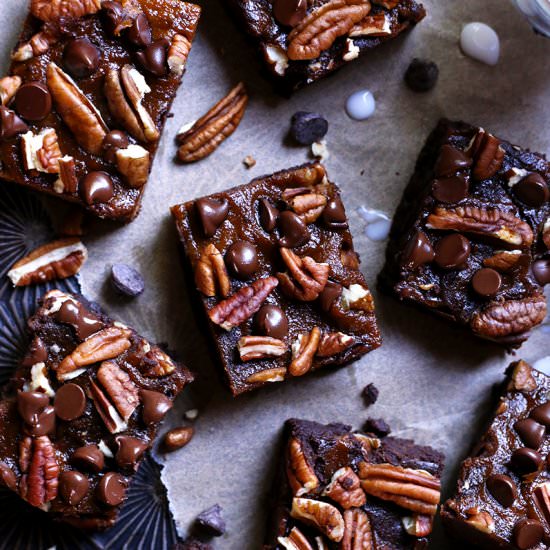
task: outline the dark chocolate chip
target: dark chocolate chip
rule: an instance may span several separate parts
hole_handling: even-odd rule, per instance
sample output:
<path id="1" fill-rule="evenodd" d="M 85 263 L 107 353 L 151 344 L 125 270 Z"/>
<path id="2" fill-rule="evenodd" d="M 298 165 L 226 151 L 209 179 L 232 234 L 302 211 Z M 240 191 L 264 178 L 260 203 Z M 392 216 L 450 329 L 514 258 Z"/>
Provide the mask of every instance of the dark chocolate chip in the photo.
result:
<path id="1" fill-rule="evenodd" d="M 114 130 L 106 134 L 102 145 L 103 151 L 103 155 L 106 161 L 112 164 L 116 164 L 116 154 L 119 149 L 126 149 L 129 145 L 129 140 L 127 134 L 118 130 Z"/>
<path id="2" fill-rule="evenodd" d="M 142 416 L 143 420 L 146 425 L 156 424 L 162 420 L 166 414 L 172 407 L 173 403 L 168 397 L 158 392 L 150 390 L 141 390 L 140 393 L 143 406 Z"/>
<path id="3" fill-rule="evenodd" d="M 205 237 L 212 237 L 218 228 L 226 218 L 229 211 L 229 202 L 225 199 L 200 198 L 195 203 Z"/>
<path id="4" fill-rule="evenodd" d="M 542 463 L 542 457 L 536 450 L 527 448 L 519 448 L 512 453 L 511 464 L 515 471 L 522 475 L 526 475 L 537 471 Z"/>
<path id="5" fill-rule="evenodd" d="M 47 406 L 38 414 L 36 422 L 25 426 L 24 430 L 27 434 L 38 437 L 53 433 L 55 430 L 55 425 L 56 417 L 54 407 L 50 406 Z"/>
<path id="6" fill-rule="evenodd" d="M 362 391 L 362 395 L 364 403 L 367 407 L 373 405 L 377 401 L 379 394 L 379 390 L 373 383 L 369 383 Z"/>
<path id="7" fill-rule="evenodd" d="M 550 402 L 549 402 L 542 405 L 538 406 L 532 410 L 529 416 L 537 422 L 544 425 L 544 426 L 549 427 L 550 425 Z"/>
<path id="8" fill-rule="evenodd" d="M 299 143 L 303 145 L 310 145 L 321 140 L 326 134 L 328 130 L 328 124 L 327 120 L 317 113 L 299 111 L 292 115 L 290 132 L 291 136 Z M 294 0 L 282 0 L 282 2 L 291 2 Z"/>
<path id="9" fill-rule="evenodd" d="M 217 503 L 211 507 L 205 510 L 198 515 L 196 519 L 198 525 L 209 535 L 217 537 L 218 536 L 222 536 L 226 531 L 226 523 L 222 516 L 223 509 Z"/>
<path id="10" fill-rule="evenodd" d="M 544 534 L 544 528 L 538 520 L 525 518 L 518 521 L 514 526 L 513 533 L 515 545 L 521 550 L 526 550 L 535 546 L 543 540 Z"/>
<path id="11" fill-rule="evenodd" d="M 225 255 L 225 262 L 228 269 L 231 274 L 240 279 L 245 280 L 250 279 L 259 269 L 259 264 L 257 250 L 255 245 L 247 241 L 235 241 L 228 249 Z"/>
<path id="12" fill-rule="evenodd" d="M 86 495 L 89 489 L 89 481 L 87 477 L 78 471 L 64 471 L 59 477 L 59 492 L 64 501 L 73 506 L 77 505 Z"/>
<path id="13" fill-rule="evenodd" d="M 17 397 L 17 408 L 20 415 L 24 422 L 30 426 L 35 426 L 39 421 L 39 415 L 49 404 L 49 397 L 44 393 L 32 391 L 28 391 L 24 392 L 18 392 Z"/>
<path id="14" fill-rule="evenodd" d="M 104 203 L 110 200 L 114 194 L 113 182 L 110 176 L 106 172 L 100 171 L 93 171 L 86 175 L 80 182 L 80 191 L 85 201 L 88 205 L 92 205 L 96 203 Z"/>
<path id="15" fill-rule="evenodd" d="M 259 201 L 259 217 L 260 223 L 262 227 L 266 232 L 271 233 L 275 228 L 280 215 L 279 210 L 272 205 L 267 198 L 261 198 Z"/>
<path id="16" fill-rule="evenodd" d="M 432 188 L 432 195 L 437 200 L 444 203 L 456 203 L 462 200 L 468 196 L 469 188 L 469 177 L 465 174 L 458 174 L 449 177 L 436 179 L 433 181 Z"/>
<path id="17" fill-rule="evenodd" d="M 115 472 L 107 472 L 102 477 L 97 487 L 97 498 L 102 502 L 110 506 L 118 506 L 125 500 L 126 488 L 126 483 L 124 477 Z"/>
<path id="18" fill-rule="evenodd" d="M 512 505 L 517 497 L 517 488 L 513 480 L 509 476 L 501 474 L 494 474 L 487 479 L 486 485 L 489 492 L 503 507 L 508 508 Z"/>
<path id="19" fill-rule="evenodd" d="M 469 257 L 470 253 L 470 243 L 468 239 L 462 235 L 458 234 L 451 234 L 442 238 L 435 246 L 435 262 L 441 267 L 447 269 L 453 269 L 461 267 Z"/>
<path id="20" fill-rule="evenodd" d="M 540 285 L 545 285 L 550 283 L 550 258 L 546 258 L 535 261 L 532 266 L 532 270 L 535 278 Z"/>
<path id="21" fill-rule="evenodd" d="M 90 76 L 98 69 L 100 61 L 100 53 L 97 47 L 87 38 L 79 38 L 68 42 L 65 48 L 63 59 L 64 65 L 70 74 L 78 78 L 85 78 Z"/>
<path id="22" fill-rule="evenodd" d="M 288 335 L 288 320 L 286 314 L 280 307 L 269 304 L 264 304 L 255 315 L 255 327 L 258 334 L 283 340 Z"/>
<path id="23" fill-rule="evenodd" d="M 150 44 L 143 50 L 136 53 L 136 56 L 141 66 L 147 71 L 156 76 L 160 77 L 166 75 L 168 69 L 167 64 L 167 48 L 168 44 L 166 40 L 159 40 Z"/>
<path id="24" fill-rule="evenodd" d="M 416 92 L 427 92 L 434 88 L 437 82 L 439 74 L 438 66 L 434 62 L 417 58 L 414 58 L 407 69 L 404 78 L 407 85 L 410 89 Z"/>
<path id="25" fill-rule="evenodd" d="M 466 169 L 470 167 L 473 159 L 460 150 L 450 145 L 446 144 L 441 147 L 440 154 L 435 164 L 434 171 L 437 178 L 453 176 L 457 172 Z"/>
<path id="26" fill-rule="evenodd" d="M 111 270 L 111 281 L 115 289 L 122 294 L 130 297 L 134 297 L 140 295 L 144 291 L 145 285 L 142 275 L 134 268 L 125 264 L 113 264 Z"/>
<path id="27" fill-rule="evenodd" d="M 143 454 L 148 447 L 147 443 L 137 438 L 129 436 L 117 436 L 116 441 L 118 445 L 118 449 L 114 459 L 121 468 L 135 468 L 138 462 L 141 458 Z"/>
<path id="28" fill-rule="evenodd" d="M 34 81 L 22 85 L 16 93 L 14 101 L 15 109 L 20 116 L 27 120 L 34 121 L 38 121 L 45 118 L 50 114 L 52 107 L 52 100 L 51 95 L 46 85 L 40 82 Z"/>
<path id="29" fill-rule="evenodd" d="M 518 421 L 513 425 L 521 440 L 526 446 L 536 450 L 539 448 L 542 443 L 545 433 L 545 427 L 529 417 Z"/>
<path id="30" fill-rule="evenodd" d="M 41 362 L 46 362 L 48 357 L 47 349 L 44 343 L 40 337 L 35 337 L 32 342 L 26 356 L 25 357 L 22 362 L 22 366 L 29 367 Z"/>
<path id="31" fill-rule="evenodd" d="M 329 312 L 332 306 L 337 299 L 341 296 L 343 288 L 340 284 L 329 280 L 325 286 L 319 297 L 320 304 L 322 311 Z"/>
<path id="32" fill-rule="evenodd" d="M 363 426 L 363 430 L 369 433 L 371 433 L 379 437 L 384 437 L 390 434 L 391 430 L 388 424 L 382 419 L 375 419 L 369 417 Z"/>
<path id="33" fill-rule="evenodd" d="M 79 385 L 72 383 L 68 383 L 61 386 L 57 391 L 54 401 L 54 406 L 56 415 L 63 420 L 70 421 L 77 419 L 84 413 L 86 406 L 86 396 L 83 390 Z"/>
<path id="34" fill-rule="evenodd" d="M 281 246 L 291 248 L 300 246 L 306 243 L 310 240 L 310 235 L 306 224 L 298 215 L 290 211 L 285 211 L 280 214 L 278 226 L 282 236 L 280 239 Z"/>
<path id="35" fill-rule="evenodd" d="M 531 173 L 523 178 L 520 182 L 513 186 L 513 191 L 517 198 L 527 205 L 534 207 L 539 207 L 546 203 L 550 197 L 550 191 L 547 183 L 541 175 L 537 173 Z"/>
<path id="36" fill-rule="evenodd" d="M 17 488 L 17 479 L 13 470 L 4 462 L 0 462 L 0 485 L 3 485 L 8 488 L 15 491 Z"/>
<path id="37" fill-rule="evenodd" d="M 76 449 L 72 456 L 71 461 L 74 464 L 85 470 L 95 472 L 95 473 L 99 472 L 104 468 L 105 462 L 104 455 L 97 445 L 88 445 Z"/>
<path id="38" fill-rule="evenodd" d="M 13 138 L 19 134 L 27 132 L 29 129 L 23 120 L 13 111 L 3 106 L 0 106 L 0 140 L 8 140 Z"/>
<path id="39" fill-rule="evenodd" d="M 337 197 L 328 201 L 322 213 L 322 219 L 326 227 L 329 229 L 335 230 L 346 229 L 348 225 L 344 207 L 342 202 L 339 197 Z"/>
<path id="40" fill-rule="evenodd" d="M 424 232 L 418 230 L 409 240 L 404 249 L 402 259 L 402 266 L 411 269 L 415 269 L 424 264 L 432 262 L 435 256 L 435 252 L 429 239 Z"/>
<path id="41" fill-rule="evenodd" d="M 59 310 L 54 314 L 54 318 L 60 322 L 72 325 L 76 332 L 78 339 L 83 340 L 102 329 L 104 325 L 97 317 L 83 307 L 83 305 L 73 300 L 66 300 L 61 306 Z"/>
<path id="42" fill-rule="evenodd" d="M 128 40 L 133 44 L 139 47 L 147 46 L 151 44 L 152 40 L 152 34 L 151 27 L 147 18 L 144 14 L 139 14 L 133 22 L 132 26 L 128 29 L 127 36 Z"/>
<path id="43" fill-rule="evenodd" d="M 502 279 L 499 273 L 493 269 L 489 268 L 482 268 L 475 273 L 472 279 L 472 287 L 477 294 L 484 297 L 491 297 L 496 295 L 501 287 Z"/>
<path id="44" fill-rule="evenodd" d="M 106 32 L 112 36 L 119 36 L 126 16 L 125 15 L 124 9 L 120 2 L 112 1 L 105 1 L 101 3 L 102 11 L 102 17 Z"/>

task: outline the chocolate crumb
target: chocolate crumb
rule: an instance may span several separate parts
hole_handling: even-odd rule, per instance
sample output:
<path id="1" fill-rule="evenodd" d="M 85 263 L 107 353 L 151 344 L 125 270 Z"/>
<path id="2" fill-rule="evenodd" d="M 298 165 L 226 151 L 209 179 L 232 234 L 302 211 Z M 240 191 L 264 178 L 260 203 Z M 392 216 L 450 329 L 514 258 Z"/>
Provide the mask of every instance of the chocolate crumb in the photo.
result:
<path id="1" fill-rule="evenodd" d="M 372 433 L 379 437 L 385 437 L 391 433 L 391 429 L 387 423 L 382 419 L 377 419 L 369 417 L 363 426 L 363 430 L 367 432 Z"/>
<path id="2" fill-rule="evenodd" d="M 379 394 L 379 390 L 373 383 L 369 383 L 362 391 L 362 395 L 364 402 L 367 407 L 373 405 L 377 401 Z"/>
<path id="3" fill-rule="evenodd" d="M 111 271 L 111 280 L 114 287 L 120 293 L 130 297 L 135 297 L 141 294 L 144 290 L 144 280 L 140 273 L 134 268 L 125 264 L 113 264 Z"/>
<path id="4" fill-rule="evenodd" d="M 219 504 L 216 504 L 205 510 L 198 515 L 196 519 L 198 525 L 208 534 L 215 537 L 222 536 L 226 531 L 226 523 L 222 516 L 223 510 Z"/>
<path id="5" fill-rule="evenodd" d="M 255 166 L 256 165 L 256 161 L 250 154 L 243 159 L 243 164 L 249 169 Z"/>
<path id="6" fill-rule="evenodd" d="M 416 92 L 427 92 L 434 88 L 437 82 L 439 74 L 439 70 L 436 64 L 431 61 L 414 58 L 407 70 L 404 78 L 407 85 L 410 89 Z"/>

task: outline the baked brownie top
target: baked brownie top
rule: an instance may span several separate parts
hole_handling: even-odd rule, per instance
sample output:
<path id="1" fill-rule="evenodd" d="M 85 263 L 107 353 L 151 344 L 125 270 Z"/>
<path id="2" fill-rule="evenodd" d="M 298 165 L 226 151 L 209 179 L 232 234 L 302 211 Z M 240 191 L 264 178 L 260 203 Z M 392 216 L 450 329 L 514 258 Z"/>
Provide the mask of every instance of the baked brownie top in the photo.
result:
<path id="1" fill-rule="evenodd" d="M 510 366 L 505 388 L 491 424 L 471 456 L 464 461 L 461 468 L 455 496 L 446 502 L 442 510 L 443 518 L 463 521 L 468 529 L 477 530 L 484 540 L 493 540 L 496 547 L 531 548 L 541 550 L 550 544 L 550 479 L 547 462 L 550 449 L 550 439 L 546 431 L 550 423 L 550 377 L 532 368 L 522 360 Z"/>
<path id="2" fill-rule="evenodd" d="M 180 81 L 199 18 L 200 7 L 177 0 L 126 0 L 121 3 L 96 0 L 31 0 L 31 11 L 13 54 L 9 75 L 0 81 L 1 100 L 0 177 L 82 204 L 99 217 L 128 221 L 137 214 L 142 193 L 166 118 Z"/>
<path id="3" fill-rule="evenodd" d="M 401 298 L 421 304 L 444 316 L 469 326 L 480 336 L 516 346 L 526 339 L 529 330 L 544 320 L 547 308 L 542 286 L 550 281 L 550 225 L 548 221 L 550 213 L 550 166 L 543 156 L 522 149 L 496 137 L 484 130 L 464 123 L 442 120 L 430 137 L 418 160 L 415 173 L 405 191 L 403 199 L 395 215 L 387 251 L 387 263 L 381 275 L 381 283 Z"/>
<path id="4" fill-rule="evenodd" d="M 439 502 L 440 478 L 443 467 L 443 455 L 432 448 L 416 445 L 412 441 L 390 437 L 378 438 L 374 435 L 352 432 L 349 426 L 338 424 L 321 425 L 315 422 L 292 419 L 285 424 L 285 454 L 280 474 L 274 486 L 276 513 L 271 515 L 266 549 L 292 548 L 290 542 L 307 541 L 301 548 L 421 548 L 425 546 Z"/>
<path id="5" fill-rule="evenodd" d="M 289 376 L 300 376 L 311 370 L 330 364 L 343 364 L 379 346 L 380 338 L 376 324 L 372 297 L 361 272 L 338 188 L 327 179 L 324 167 L 319 164 L 309 164 L 256 179 L 246 185 L 173 207 L 172 211 L 199 289 L 232 391 L 235 395 L 269 382 L 280 381 Z"/>
<path id="6" fill-rule="evenodd" d="M 93 304 L 81 298 L 53 290 L 45 295 L 37 312 L 28 322 L 32 340 L 28 351 L 0 402 L 0 480 L 32 505 L 48 511 L 56 518 L 85 529 L 99 529 L 111 526 L 116 518 L 117 508 L 124 500 L 127 487 L 145 451 L 151 446 L 160 422 L 181 390 L 192 380 L 191 374 L 158 347 L 150 344 L 133 330 L 107 317 Z"/>

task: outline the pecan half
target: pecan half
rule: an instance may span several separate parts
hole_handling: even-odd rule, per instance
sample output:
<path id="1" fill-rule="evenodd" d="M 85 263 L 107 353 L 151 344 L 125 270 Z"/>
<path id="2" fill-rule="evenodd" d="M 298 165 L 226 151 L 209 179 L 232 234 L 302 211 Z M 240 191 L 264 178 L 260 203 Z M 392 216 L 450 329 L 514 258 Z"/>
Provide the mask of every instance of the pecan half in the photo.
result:
<path id="1" fill-rule="evenodd" d="M 143 362 L 146 367 L 144 370 L 142 365 L 140 367 L 146 376 L 157 378 L 169 375 L 177 368 L 172 360 L 172 359 L 157 346 L 155 346 L 144 355 Z"/>
<path id="2" fill-rule="evenodd" d="M 278 284 L 278 280 L 273 276 L 255 280 L 251 285 L 242 288 L 232 296 L 220 302 L 209 311 L 208 315 L 211 321 L 228 331 L 249 319 L 253 314 L 257 312 L 267 297 Z"/>
<path id="3" fill-rule="evenodd" d="M 125 179 L 128 184 L 133 188 L 141 188 L 147 181 L 149 175 L 150 165 L 150 153 L 144 148 L 138 145 L 133 144 L 124 149 L 117 150 L 116 155 L 116 165 L 119 172 Z"/>
<path id="4" fill-rule="evenodd" d="M 484 267 L 489 267 L 501 272 L 509 272 L 517 265 L 522 256 L 522 252 L 519 250 L 513 250 L 509 251 L 498 251 L 492 256 L 483 260 Z"/>
<path id="5" fill-rule="evenodd" d="M 489 534 L 495 532 L 495 523 L 492 517 L 489 513 L 484 511 L 480 511 L 476 508 L 475 508 L 467 512 L 468 516 L 466 522 L 470 525 L 474 527 L 478 530 Z"/>
<path id="6" fill-rule="evenodd" d="M 319 486 L 319 481 L 312 466 L 308 462 L 305 455 L 300 441 L 293 437 L 289 442 L 287 450 L 287 465 L 286 472 L 288 481 L 294 496 L 301 496 L 305 494 L 314 492 Z"/>
<path id="7" fill-rule="evenodd" d="M 520 300 L 509 300 L 499 303 L 493 303 L 481 311 L 476 313 L 471 320 L 470 324 L 474 332 L 486 338 L 501 338 L 505 336 L 523 333 L 542 323 L 546 315 L 547 305 L 544 296 L 528 298 Z"/>
<path id="8" fill-rule="evenodd" d="M 377 13 L 379 14 L 370 15 L 366 17 L 354 26 L 349 33 L 350 38 L 369 36 L 374 37 L 392 35 L 391 20 L 385 13 Z"/>
<path id="9" fill-rule="evenodd" d="M 295 196 L 288 201 L 288 203 L 292 210 L 307 224 L 315 222 L 323 212 L 328 200 L 325 195 L 318 193 L 306 192 L 306 193 Z"/>
<path id="10" fill-rule="evenodd" d="M 355 342 L 355 338 L 349 335 L 347 335 L 341 332 L 335 332 L 331 333 L 327 333 L 323 334 L 316 353 L 317 357 L 331 357 L 340 353 L 348 349 L 353 346 Z"/>
<path id="11" fill-rule="evenodd" d="M 46 24 L 41 31 L 32 36 L 30 40 L 18 46 L 11 56 L 12 61 L 19 62 L 23 62 L 47 52 L 53 44 L 57 43 L 60 37 L 58 28 L 51 24 Z"/>
<path id="12" fill-rule="evenodd" d="M 110 401 L 103 390 L 99 386 L 96 382 L 90 379 L 89 396 L 92 400 L 95 406 L 95 408 L 110 433 L 120 433 L 128 428 L 127 424 Z"/>
<path id="13" fill-rule="evenodd" d="M 221 100 L 202 117 L 197 120 L 192 126 L 177 136 L 178 150 L 178 157 L 180 161 L 187 163 L 198 161 L 208 156 L 226 139 L 236 130 L 244 114 L 248 98 L 243 82 L 236 86 Z"/>
<path id="14" fill-rule="evenodd" d="M 191 42 L 184 36 L 180 34 L 177 34 L 173 36 L 171 44 L 168 50 L 167 61 L 170 71 L 178 76 L 183 75 L 184 70 L 191 47 Z"/>
<path id="15" fill-rule="evenodd" d="M 529 225 L 511 213 L 502 211 L 497 208 L 472 206 L 468 205 L 454 208 L 436 207 L 433 213 L 428 216 L 426 226 L 432 229 L 460 231 L 477 235 L 482 235 L 496 239 L 510 245 L 525 247 L 531 246 L 534 238 L 533 233 Z"/>
<path id="16" fill-rule="evenodd" d="M 281 285 L 282 290 L 288 295 L 293 298 L 304 301 L 312 301 L 316 299 L 323 290 L 328 280 L 330 266 L 326 263 L 319 263 L 309 256 L 300 257 L 291 250 L 283 247 L 280 250 L 281 255 L 290 273 L 277 273 L 277 277 Z"/>
<path id="17" fill-rule="evenodd" d="M 404 508 L 420 514 L 435 515 L 440 499 L 441 484 L 439 480 L 427 472 L 405 468 L 388 464 L 369 464 L 363 461 L 358 469 L 362 487 L 366 494 L 385 500 L 391 501 Z"/>
<path id="18" fill-rule="evenodd" d="M 58 160 L 59 176 L 58 180 L 55 182 L 53 187 L 56 192 L 61 193 L 67 192 L 68 193 L 76 193 L 78 186 L 78 180 L 76 172 L 76 164 L 75 159 L 71 156 L 66 155 Z"/>
<path id="19" fill-rule="evenodd" d="M 7 275 L 15 286 L 22 286 L 47 282 L 56 279 L 62 279 L 77 274 L 87 257 L 87 249 L 78 238 L 67 238 L 51 242 L 34 250 L 13 265 Z"/>
<path id="20" fill-rule="evenodd" d="M 314 357 L 319 346 L 321 335 L 321 330 L 315 326 L 309 334 L 300 334 L 295 342 L 292 346 L 292 354 L 293 358 L 288 370 L 290 375 L 295 376 L 301 376 L 305 374 L 311 369 Z"/>
<path id="21" fill-rule="evenodd" d="M 63 18 L 78 18 L 97 13 L 101 8 L 101 0 L 31 0 L 31 11 L 32 15 L 43 21 L 57 21 Z"/>
<path id="22" fill-rule="evenodd" d="M 245 381 L 250 384 L 259 383 L 271 383 L 280 382 L 284 381 L 285 377 L 287 371 L 285 367 L 274 367 L 276 368 L 267 369 L 257 372 L 249 376 Z"/>
<path id="23" fill-rule="evenodd" d="M 410 517 L 404 517 L 402 520 L 403 525 L 408 534 L 415 537 L 426 537 L 431 534 L 433 526 L 433 516 L 424 515 L 420 514 L 415 514 Z"/>
<path id="24" fill-rule="evenodd" d="M 306 498 L 294 497 L 292 502 L 291 515 L 292 517 L 301 521 L 307 525 L 313 526 L 330 539 L 335 542 L 340 542 L 344 535 L 344 521 L 342 516 L 338 509 L 328 503 Z"/>
<path id="25" fill-rule="evenodd" d="M 341 550 L 375 550 L 373 533 L 368 516 L 364 511 L 359 508 L 351 509 L 345 511 L 343 516 L 344 522 L 344 534 L 341 545 Z"/>
<path id="26" fill-rule="evenodd" d="M 287 537 L 278 537 L 277 542 L 287 550 L 314 550 L 305 536 L 297 527 L 293 527 Z"/>
<path id="27" fill-rule="evenodd" d="M 323 492 L 323 495 L 328 497 L 346 510 L 350 508 L 359 507 L 363 506 L 366 502 L 366 497 L 364 492 L 361 487 L 359 478 L 351 468 L 347 466 L 336 471 L 333 475 L 329 484 Z"/>
<path id="28" fill-rule="evenodd" d="M 472 173 L 477 180 L 483 180 L 493 177 L 501 168 L 504 160 L 505 152 L 501 145 L 501 142 L 493 135 L 480 128 L 480 130 L 473 139 L 471 144 L 466 151 L 473 157 L 474 163 Z"/>
<path id="29" fill-rule="evenodd" d="M 241 360 L 246 361 L 271 357 L 278 357 L 284 355 L 287 349 L 286 345 L 282 340 L 266 336 L 245 336 L 240 338 L 237 345 Z"/>
<path id="30" fill-rule="evenodd" d="M 508 391 L 516 391 L 527 392 L 535 390 L 537 386 L 536 380 L 533 375 L 533 369 L 529 364 L 522 360 L 520 360 L 513 365 L 513 369 L 508 387 Z"/>
<path id="31" fill-rule="evenodd" d="M 97 155 L 101 155 L 103 140 L 109 130 L 100 113 L 78 86 L 74 80 L 54 63 L 49 63 L 46 74 L 48 87 L 51 93 L 58 113 L 69 128 L 77 141 L 87 152 Z"/>
<path id="32" fill-rule="evenodd" d="M 115 363 L 111 361 L 104 361 L 101 365 L 97 372 L 97 377 L 100 382 L 107 392 L 116 408 L 125 421 L 129 419 L 139 403 L 139 396 L 137 387 L 128 374 Z"/>
<path id="33" fill-rule="evenodd" d="M 11 101 L 15 95 L 22 83 L 21 77 L 17 76 L 6 76 L 0 79 L 0 101 L 3 106 L 8 105 Z"/>
<path id="34" fill-rule="evenodd" d="M 21 143 L 23 158 L 23 163 L 26 170 L 35 170 L 46 173 L 59 173 L 59 161 L 62 156 L 59 146 L 57 132 L 51 128 L 43 128 L 39 134 L 35 134 L 31 131 L 22 135 Z"/>
<path id="35" fill-rule="evenodd" d="M 370 2 L 366 0 L 331 0 L 319 8 L 309 13 L 291 32 L 288 37 L 289 42 L 287 54 L 290 60 L 311 60 L 317 58 L 322 52 L 331 47 L 334 42 L 338 37 L 347 35 L 354 25 L 367 16 L 371 8 Z"/>
<path id="36" fill-rule="evenodd" d="M 195 283 L 198 289 L 206 296 L 214 297 L 219 292 L 221 296 L 226 297 L 230 294 L 231 289 L 230 282 L 224 260 L 222 255 L 213 243 L 209 243 L 201 252 L 195 270 Z"/>

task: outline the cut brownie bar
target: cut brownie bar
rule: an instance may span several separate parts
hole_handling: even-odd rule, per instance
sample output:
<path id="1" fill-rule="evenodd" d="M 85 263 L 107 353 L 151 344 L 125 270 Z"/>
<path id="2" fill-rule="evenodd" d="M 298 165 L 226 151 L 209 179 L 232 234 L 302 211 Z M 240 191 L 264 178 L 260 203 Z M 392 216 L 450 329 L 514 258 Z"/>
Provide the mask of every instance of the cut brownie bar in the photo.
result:
<path id="1" fill-rule="evenodd" d="M 412 441 L 390 437 L 378 438 L 371 434 L 352 432 L 349 426 L 338 424 L 323 425 L 310 421 L 291 419 L 285 425 L 285 452 L 274 487 L 273 511 L 270 515 L 265 550 L 324 549 L 358 549 L 389 548 L 393 550 L 426 548 L 433 521 L 440 499 L 440 479 L 443 468 L 443 455 L 432 448 L 416 445 Z"/>
<path id="2" fill-rule="evenodd" d="M 525 549 L 542 550 L 550 547 L 550 478 L 547 461 L 550 445 L 547 429 L 550 424 L 550 378 L 522 361 L 510 365 L 508 370 L 506 384 L 492 423 L 471 456 L 462 463 L 455 496 L 446 502 L 441 511 L 443 521 L 450 534 L 458 540 L 489 549 Z"/>
<path id="3" fill-rule="evenodd" d="M 113 525 L 129 484 L 146 451 L 152 444 L 159 424 L 177 396 L 192 379 L 191 374 L 161 350 L 121 323 L 111 320 L 94 305 L 79 297 L 52 290 L 45 295 L 38 310 L 28 323 L 32 340 L 28 352 L 13 377 L 11 384 L 0 403 L 0 481 L 32 505 L 48 511 L 55 519 L 86 529 L 102 529 Z"/>
<path id="4" fill-rule="evenodd" d="M 281 381 L 288 377 L 299 376 L 324 366 L 346 364 L 380 345 L 372 297 L 361 272 L 338 188 L 327 179 L 324 167 L 319 164 L 309 164 L 256 179 L 250 183 L 221 193 L 173 207 L 172 212 L 194 275 L 231 391 L 236 395 L 268 383 Z"/>
<path id="5" fill-rule="evenodd" d="M 0 177 L 82 205 L 97 216 L 128 222 L 138 213 L 141 199 L 166 118 L 180 82 L 199 18 L 200 7 L 177 0 L 127 0 L 120 2 L 93 0 L 31 0 L 31 9 L 18 43 L 13 52 L 9 76 L 0 80 Z"/>
<path id="6" fill-rule="evenodd" d="M 542 155 L 529 152 L 499 139 L 482 129 L 460 122 L 442 120 L 429 138 L 417 162 L 416 169 L 395 215 L 386 256 L 386 265 L 380 276 L 381 287 L 403 300 L 423 307 L 470 329 L 475 335 L 517 348 L 528 336 L 531 329 L 543 321 L 547 310 L 542 286 L 550 282 L 550 188 L 550 165 Z"/>
<path id="7" fill-rule="evenodd" d="M 363 53 L 395 37 L 424 18 L 425 11 L 422 5 L 414 0 L 319 0 L 309 3 L 304 0 L 226 0 L 242 27 L 259 49 L 269 73 L 283 88 L 294 89 L 322 78 Z"/>

